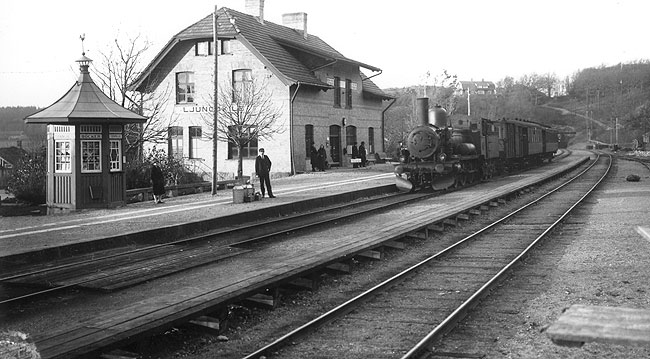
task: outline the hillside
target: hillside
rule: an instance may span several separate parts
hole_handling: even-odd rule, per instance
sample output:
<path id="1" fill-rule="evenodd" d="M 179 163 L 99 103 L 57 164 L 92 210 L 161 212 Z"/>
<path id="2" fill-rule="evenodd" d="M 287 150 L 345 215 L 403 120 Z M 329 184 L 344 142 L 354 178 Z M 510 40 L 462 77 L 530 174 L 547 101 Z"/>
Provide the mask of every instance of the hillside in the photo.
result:
<path id="1" fill-rule="evenodd" d="M 36 150 L 45 143 L 46 135 L 46 125 L 28 125 L 24 123 L 24 118 L 38 111 L 37 107 L 29 106 L 31 107 L 0 107 L 0 148 L 14 146 L 23 148 L 28 151 Z"/>

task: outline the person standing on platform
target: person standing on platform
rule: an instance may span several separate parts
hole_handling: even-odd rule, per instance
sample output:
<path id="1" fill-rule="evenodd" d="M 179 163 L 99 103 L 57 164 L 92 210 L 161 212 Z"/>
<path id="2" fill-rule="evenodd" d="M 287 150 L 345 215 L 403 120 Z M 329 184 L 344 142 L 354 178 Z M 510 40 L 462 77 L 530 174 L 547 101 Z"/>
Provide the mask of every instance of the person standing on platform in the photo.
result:
<path id="1" fill-rule="evenodd" d="M 165 183 L 165 179 L 162 171 L 157 160 L 152 163 L 151 172 L 151 179 L 153 190 L 154 203 L 163 203 L 162 199 L 165 192 L 165 188 L 164 187 Z"/>
<path id="2" fill-rule="evenodd" d="M 367 158 L 366 155 L 365 143 L 366 142 L 362 141 L 358 149 L 360 158 L 361 160 L 361 167 L 365 167 L 366 165 Z"/>
<path id="3" fill-rule="evenodd" d="M 356 159 L 359 158 L 359 151 L 357 146 L 357 142 L 354 142 L 353 146 L 352 147 L 352 159 Z M 353 168 L 357 168 L 358 166 L 359 165 L 355 162 L 353 162 Z"/>
<path id="4" fill-rule="evenodd" d="M 325 171 L 327 167 L 327 162 L 326 158 L 327 156 L 326 151 L 324 147 L 325 146 L 321 144 L 319 149 L 318 152 L 318 165 L 321 171 Z"/>
<path id="5" fill-rule="evenodd" d="M 255 169 L 256 173 L 259 178 L 260 182 L 260 186 L 262 197 L 266 196 L 265 195 L 265 185 L 268 190 L 269 198 L 275 198 L 272 192 L 270 181 L 270 171 L 272 163 L 268 156 L 265 155 L 263 147 L 259 149 L 259 154 L 256 159 L 255 165 Z"/>
<path id="6" fill-rule="evenodd" d="M 318 152 L 315 146 L 315 144 L 312 140 L 311 145 L 310 154 L 310 158 L 312 170 L 312 172 L 316 171 L 319 167 L 318 158 Z"/>

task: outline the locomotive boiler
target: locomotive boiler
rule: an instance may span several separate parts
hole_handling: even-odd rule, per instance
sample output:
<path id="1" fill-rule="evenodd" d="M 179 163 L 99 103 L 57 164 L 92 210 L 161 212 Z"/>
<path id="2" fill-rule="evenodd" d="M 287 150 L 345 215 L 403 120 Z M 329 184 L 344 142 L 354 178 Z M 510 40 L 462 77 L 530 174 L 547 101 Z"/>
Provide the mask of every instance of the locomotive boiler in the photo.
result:
<path id="1" fill-rule="evenodd" d="M 418 98 L 416 110 L 419 125 L 412 129 L 407 137 L 401 163 L 395 167 L 396 183 L 401 190 L 410 191 L 429 188 L 440 190 L 463 185 L 491 177 L 496 173 L 515 168 L 552 159 L 554 152 L 558 150 L 557 133 L 549 127 L 533 122 L 516 119 L 504 119 L 496 121 L 481 119 L 477 123 L 458 121 L 452 126 L 444 109 L 437 107 L 429 109 L 428 98 Z"/>

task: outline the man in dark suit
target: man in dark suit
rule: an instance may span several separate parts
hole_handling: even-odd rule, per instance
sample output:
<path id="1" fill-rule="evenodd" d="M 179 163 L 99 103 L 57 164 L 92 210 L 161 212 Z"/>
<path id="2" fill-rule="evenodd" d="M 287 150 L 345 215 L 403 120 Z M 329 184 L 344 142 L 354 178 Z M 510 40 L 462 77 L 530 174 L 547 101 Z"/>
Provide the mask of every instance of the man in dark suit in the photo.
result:
<path id="1" fill-rule="evenodd" d="M 269 198 L 275 198 L 272 192 L 270 181 L 270 176 L 271 162 L 268 156 L 264 155 L 264 149 L 260 147 L 259 151 L 259 155 L 256 157 L 255 168 L 256 173 L 259 178 L 262 197 L 266 196 L 265 195 L 265 185 L 268 190 Z"/>

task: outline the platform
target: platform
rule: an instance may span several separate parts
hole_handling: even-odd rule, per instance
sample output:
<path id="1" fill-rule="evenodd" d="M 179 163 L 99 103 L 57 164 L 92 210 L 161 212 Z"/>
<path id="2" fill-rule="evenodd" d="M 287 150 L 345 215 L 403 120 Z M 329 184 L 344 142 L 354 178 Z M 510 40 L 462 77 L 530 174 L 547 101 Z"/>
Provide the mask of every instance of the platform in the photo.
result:
<path id="1" fill-rule="evenodd" d="M 528 172 L 493 181 L 445 195 L 445 199 L 438 198 L 410 207 L 412 214 L 406 220 L 402 209 L 379 214 L 371 223 L 382 223 L 381 227 L 372 224 L 373 231 L 353 223 L 346 227 L 325 229 L 323 233 L 293 239 L 290 249 L 283 243 L 244 253 L 223 261 L 118 291 L 113 295 L 88 293 L 64 305 L 49 305 L 13 317 L 3 323 L 8 329 L 25 331 L 31 334 L 43 358 L 83 356 L 109 346 L 115 346 L 196 318 L 220 306 L 240 300 L 304 273 L 340 260 L 353 253 L 359 253 L 404 235 L 404 230 L 417 230 L 428 223 L 443 219 L 531 185 L 540 179 L 554 176 L 584 160 L 585 156 L 572 156 Z M 17 260 L 45 254 L 49 255 L 72 248 L 138 237 L 144 231 L 148 237 L 165 236 L 175 231 L 196 230 L 203 223 L 213 225 L 230 221 L 237 216 L 251 217 L 262 211 L 276 215 L 300 206 L 319 206 L 335 197 L 339 200 L 351 199 L 350 194 L 362 189 L 371 192 L 395 187 L 391 166 L 374 165 L 371 169 L 365 168 L 349 171 L 299 176 L 273 181 L 275 198 L 251 203 L 233 204 L 231 195 L 216 199 L 206 194 L 168 200 L 163 206 L 145 203 L 111 211 L 88 211 L 60 217 L 38 218 L 38 223 L 14 221 L 12 229 L 1 229 L 0 245 L 5 265 Z M 189 275 L 195 279 L 190 283 L 186 282 Z M 53 325 L 59 329 L 52 332 Z"/>

